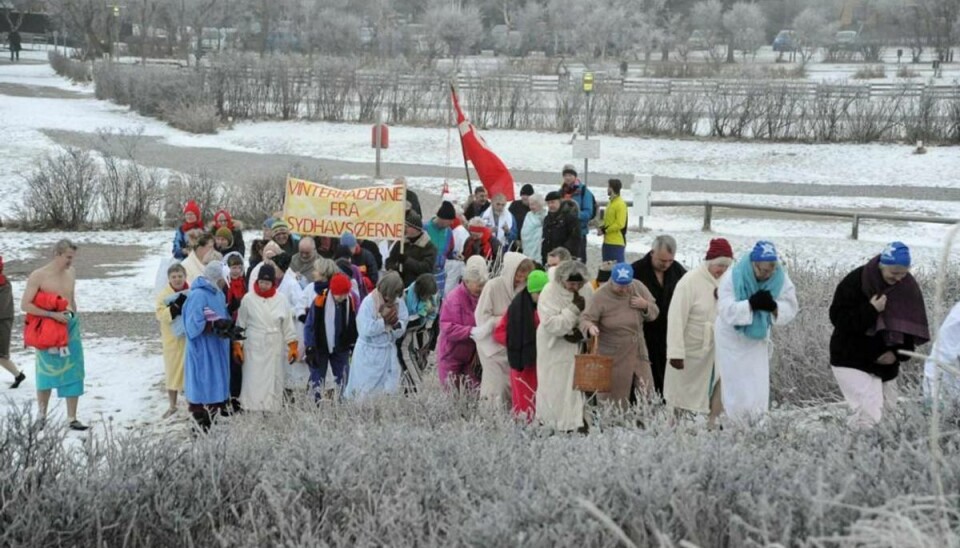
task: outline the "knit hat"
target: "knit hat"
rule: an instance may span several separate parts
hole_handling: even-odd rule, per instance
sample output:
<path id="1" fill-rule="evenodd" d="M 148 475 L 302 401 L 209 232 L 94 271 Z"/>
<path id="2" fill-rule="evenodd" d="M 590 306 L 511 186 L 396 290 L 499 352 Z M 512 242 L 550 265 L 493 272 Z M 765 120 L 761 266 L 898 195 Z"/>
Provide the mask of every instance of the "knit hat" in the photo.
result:
<path id="1" fill-rule="evenodd" d="M 545 201 L 550 202 L 548 201 L 562 200 L 562 194 L 558 191 L 549 191 L 545 197 Z"/>
<path id="2" fill-rule="evenodd" d="M 286 253 L 282 253 L 273 257 L 273 262 L 277 268 L 284 272 L 289 269 L 291 261 L 291 257 Z"/>
<path id="3" fill-rule="evenodd" d="M 406 215 L 405 222 L 406 226 L 414 228 L 423 231 L 423 225 L 421 217 L 412 211 L 408 211 Z"/>
<path id="4" fill-rule="evenodd" d="M 260 268 L 257 278 L 258 281 L 269 281 L 275 284 L 276 280 L 276 272 L 273 266 L 269 264 L 263 264 Z"/>
<path id="5" fill-rule="evenodd" d="M 203 271 L 203 277 L 207 279 L 209 282 L 214 283 L 224 280 L 224 274 L 222 264 L 218 261 L 212 261 L 206 265 Z"/>
<path id="6" fill-rule="evenodd" d="M 549 280 L 547 273 L 541 270 L 534 270 L 529 275 L 527 281 L 527 291 L 532 294 L 543 292 L 542 291 Z"/>
<path id="7" fill-rule="evenodd" d="M 215 233 L 215 237 L 225 238 L 228 242 L 228 247 L 233 247 L 233 234 L 231 230 L 225 226 L 220 227 L 222 228 L 217 229 Z"/>
<path id="8" fill-rule="evenodd" d="M 437 218 L 442 220 L 446 220 L 453 221 L 456 217 L 456 210 L 452 203 L 448 201 L 444 201 L 439 208 L 437 214 Z"/>
<path id="9" fill-rule="evenodd" d="M 236 251 L 231 251 L 225 258 L 224 263 L 229 267 L 237 265 L 243 266 L 244 262 L 244 258 Z"/>
<path id="10" fill-rule="evenodd" d="M 339 240 L 340 246 L 345 247 L 352 252 L 357 245 L 357 240 L 355 236 L 352 232 L 347 231 L 341 235 Z"/>
<path id="11" fill-rule="evenodd" d="M 466 262 L 462 276 L 464 278 L 479 278 L 485 280 L 489 277 L 489 270 L 485 259 L 477 254 L 469 258 Z"/>
<path id="12" fill-rule="evenodd" d="M 274 224 L 278 220 L 272 217 L 268 217 L 263 223 L 263 227 L 271 230 Z"/>
<path id="13" fill-rule="evenodd" d="M 278 233 L 289 233 L 290 229 L 289 225 L 285 221 L 278 219 L 273 224 L 271 228 L 275 234 Z"/>
<path id="14" fill-rule="evenodd" d="M 634 270 L 630 264 L 624 262 L 622 263 L 617 263 L 612 270 L 611 279 L 616 285 L 620 285 L 622 286 L 632 284 L 634 277 Z"/>
<path id="15" fill-rule="evenodd" d="M 201 211 L 199 206 L 196 201 L 190 200 L 184 205 L 183 210 L 183 214 L 189 213 L 193 213 L 199 221 L 201 215 Z"/>
<path id="16" fill-rule="evenodd" d="M 563 175 L 571 174 L 576 177 L 578 174 L 575 168 L 576 167 L 571 164 L 567 164 L 563 167 L 562 174 Z"/>
<path id="17" fill-rule="evenodd" d="M 351 291 L 352 287 L 350 279 L 344 274 L 338 273 L 331 278 L 329 286 L 330 288 L 330 292 L 335 296 L 339 296 L 348 294 Z"/>
<path id="18" fill-rule="evenodd" d="M 750 255 L 751 262 L 776 262 L 778 259 L 778 253 L 775 246 L 772 242 L 763 240 L 757 242 Z"/>
<path id="19" fill-rule="evenodd" d="M 705 260 L 709 261 L 718 258 L 724 257 L 732 259 L 734 256 L 731 244 L 724 238 L 711 239 L 706 255 Z"/>
<path id="20" fill-rule="evenodd" d="M 520 194 L 522 196 L 530 196 L 534 194 L 534 190 L 531 184 L 525 184 L 521 187 Z"/>
<path id="21" fill-rule="evenodd" d="M 911 256 L 909 248 L 901 242 L 897 241 L 889 244 L 885 247 L 880 256 L 880 264 L 886 266 L 894 266 L 911 267 Z"/>

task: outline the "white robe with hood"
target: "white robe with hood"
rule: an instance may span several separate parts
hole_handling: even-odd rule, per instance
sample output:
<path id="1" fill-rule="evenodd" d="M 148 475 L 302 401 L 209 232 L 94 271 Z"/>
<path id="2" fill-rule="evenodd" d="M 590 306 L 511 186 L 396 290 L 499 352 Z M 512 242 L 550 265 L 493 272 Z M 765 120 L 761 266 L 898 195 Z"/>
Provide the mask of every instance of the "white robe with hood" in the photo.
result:
<path id="1" fill-rule="evenodd" d="M 515 232 L 515 221 L 512 215 L 506 207 L 495 224 L 494 214 L 495 215 L 493 206 L 492 205 L 484 211 L 481 218 L 486 227 L 490 228 L 494 236 L 501 244 L 505 246 L 510 243 L 506 237 L 508 233 Z"/>
<path id="2" fill-rule="evenodd" d="M 955 369 L 960 369 L 960 303 L 957 303 L 951 310 L 941 326 L 930 354 L 932 358 L 951 366 Z M 940 374 L 940 394 L 939 399 L 943 402 L 960 403 L 960 376 L 956 376 L 938 367 L 931 358 L 925 361 L 923 387 L 925 397 L 931 402 L 933 397 L 932 389 L 935 376 Z"/>
<path id="3" fill-rule="evenodd" d="M 513 285 L 513 280 L 520 264 L 527 259 L 524 255 L 514 252 L 504 254 L 502 274 L 490 280 L 484 287 L 475 310 L 476 334 L 475 340 L 482 369 L 480 392 L 481 397 L 494 400 L 500 399 L 505 405 L 511 401 L 510 372 L 506 348 L 493 340 L 492 333 L 507 310 L 517 292 Z"/>
<path id="4" fill-rule="evenodd" d="M 238 312 L 237 324 L 246 329 L 246 339 L 243 344 L 244 356 L 242 386 L 240 398 L 241 404 L 245 410 L 258 411 L 279 411 L 282 406 L 286 376 L 285 369 L 287 365 L 288 344 L 297 339 L 291 309 L 286 299 L 279 292 L 271 298 L 266 299 L 254 293 L 249 293 L 244 296 Z"/>
<path id="5" fill-rule="evenodd" d="M 716 362 L 722 381 L 721 388 L 724 409 L 727 416 L 735 420 L 757 418 L 769 410 L 770 376 L 770 361 L 773 351 L 773 345 L 769 331 L 765 339 L 759 340 L 747 337 L 735 328 L 749 325 L 753 322 L 753 313 L 747 300 L 737 301 L 734 291 L 732 273 L 736 269 L 732 268 L 721 278 L 718 293 L 718 309 L 714 332 L 715 336 Z M 786 272 L 784 284 L 780 294 L 776 299 L 778 309 L 773 321 L 773 326 L 782 326 L 791 322 L 797 314 L 799 308 L 794 285 Z"/>
<path id="6" fill-rule="evenodd" d="M 583 412 L 584 402 L 583 393 L 573 389 L 575 358 L 579 350 L 579 345 L 567 341 L 562 337 L 579 327 L 581 314 L 572 301 L 574 295 L 565 289 L 560 282 L 550 281 L 540 295 L 537 305 L 540 322 L 537 332 L 537 368 L 536 417 L 544 426 L 562 431 L 572 431 L 584 426 Z M 589 284 L 585 284 L 580 292 L 588 308 L 593 298 L 593 291 Z"/>

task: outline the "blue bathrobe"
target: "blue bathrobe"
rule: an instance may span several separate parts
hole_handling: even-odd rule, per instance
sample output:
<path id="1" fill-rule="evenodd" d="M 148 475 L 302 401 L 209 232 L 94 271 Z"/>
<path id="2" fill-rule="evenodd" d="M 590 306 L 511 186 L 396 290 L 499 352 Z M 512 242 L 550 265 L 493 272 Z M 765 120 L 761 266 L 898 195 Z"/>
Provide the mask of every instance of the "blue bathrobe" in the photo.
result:
<path id="1" fill-rule="evenodd" d="M 408 320 L 408 312 L 403 299 L 397 299 L 399 329 L 391 330 L 384 323 L 383 318 L 378 315 L 379 302 L 377 298 L 379 294 L 375 292 L 365 298 L 362 302 L 356 318 L 359 337 L 354 349 L 346 391 L 347 398 L 358 398 L 383 393 L 390 394 L 398 392 L 400 377 L 400 367 L 396 341 L 404 336 Z"/>
<path id="2" fill-rule="evenodd" d="M 191 288 L 182 313 L 187 340 L 185 368 L 185 396 L 189 403 L 196 404 L 219 404 L 229 399 L 230 359 L 230 341 L 215 335 L 207 329 L 207 321 L 204 310 L 208 308 L 221 318 L 229 319 L 231 315 L 227 312 L 225 295 L 217 286 L 212 284 L 203 276 L 196 280 Z"/>

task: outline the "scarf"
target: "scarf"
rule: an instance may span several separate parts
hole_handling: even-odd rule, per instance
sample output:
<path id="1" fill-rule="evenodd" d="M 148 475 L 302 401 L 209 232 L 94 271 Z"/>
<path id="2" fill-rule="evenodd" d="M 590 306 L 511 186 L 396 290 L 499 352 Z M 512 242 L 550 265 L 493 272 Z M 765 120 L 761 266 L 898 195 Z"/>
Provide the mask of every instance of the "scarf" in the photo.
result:
<path id="1" fill-rule="evenodd" d="M 468 241 L 468 245 L 470 245 L 470 249 L 472 252 L 468 255 L 479 255 L 487 259 L 492 258 L 492 246 L 490 241 L 492 234 L 489 228 L 485 227 L 480 227 L 474 226 L 468 230 L 473 234 L 478 234 L 481 236 L 477 239 L 472 239 Z"/>
<path id="2" fill-rule="evenodd" d="M 226 294 L 228 303 L 232 302 L 235 300 L 241 300 L 245 295 L 247 291 L 246 289 L 247 285 L 243 277 L 231 278 Z"/>
<path id="3" fill-rule="evenodd" d="M 182 288 L 178 290 L 179 289 L 177 289 L 171 285 L 170 286 L 174 293 L 180 293 L 187 292 L 189 289 L 189 283 L 185 280 Z M 2 265 L 0 265 L 0 269 L 2 269 Z"/>
<path id="4" fill-rule="evenodd" d="M 762 282 L 757 280 L 752 267 L 752 263 L 748 257 L 744 257 L 733 267 L 732 278 L 735 298 L 738 302 L 748 300 L 752 295 L 761 290 L 768 290 L 774 299 L 778 298 L 783 288 L 786 277 L 782 264 L 778 263 L 775 271 L 771 278 Z M 737 331 L 752 339 L 759 340 L 765 339 L 773 322 L 772 313 L 765 311 L 753 311 L 753 322 L 749 325 L 735 327 Z"/>
<path id="5" fill-rule="evenodd" d="M 254 287 L 254 292 L 259 296 L 265 299 L 269 299 L 274 297 L 277 292 L 277 285 L 275 284 L 268 290 L 264 291 L 260 288 L 259 283 L 255 283 L 253 287 Z"/>
<path id="6" fill-rule="evenodd" d="M 313 285 L 314 286 L 314 290 L 318 298 L 325 294 L 325 293 L 329 287 L 329 281 L 315 281 Z"/>
<path id="7" fill-rule="evenodd" d="M 910 273 L 896 285 L 887 285 L 884 281 L 879 266 L 880 257 L 876 256 L 864 267 L 861 278 L 862 290 L 867 299 L 882 294 L 887 296 L 887 304 L 885 310 L 879 314 L 876 325 L 865 333 L 870 337 L 882 331 L 887 347 L 903 345 L 906 334 L 912 336 L 917 347 L 931 340 L 922 292 L 914 277 Z"/>
<path id="8" fill-rule="evenodd" d="M 506 344 L 509 364 L 512 369 L 522 371 L 528 367 L 536 367 L 537 354 L 536 339 L 536 333 L 539 321 L 536 309 L 536 305 L 527 289 L 523 289 L 512 301 L 507 311 L 507 325 Z"/>

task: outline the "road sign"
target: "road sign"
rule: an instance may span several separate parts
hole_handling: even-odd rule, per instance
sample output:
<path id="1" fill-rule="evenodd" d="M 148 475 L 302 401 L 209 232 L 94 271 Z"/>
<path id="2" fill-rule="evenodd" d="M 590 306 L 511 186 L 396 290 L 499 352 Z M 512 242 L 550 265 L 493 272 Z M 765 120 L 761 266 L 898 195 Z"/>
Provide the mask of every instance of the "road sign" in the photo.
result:
<path id="1" fill-rule="evenodd" d="M 631 188 L 633 195 L 633 213 L 641 218 L 650 216 L 650 197 L 652 189 L 652 175 L 637 175 L 635 180 Z"/>
<path id="2" fill-rule="evenodd" d="M 583 87 L 583 92 L 589 93 L 593 91 L 594 79 L 594 74 L 591 72 L 585 72 L 583 75 L 583 81 L 582 79 Z"/>
<path id="3" fill-rule="evenodd" d="M 578 159 L 600 159 L 600 139 L 594 139 L 590 140 L 584 139 L 578 139 L 573 141 L 573 158 Z"/>

